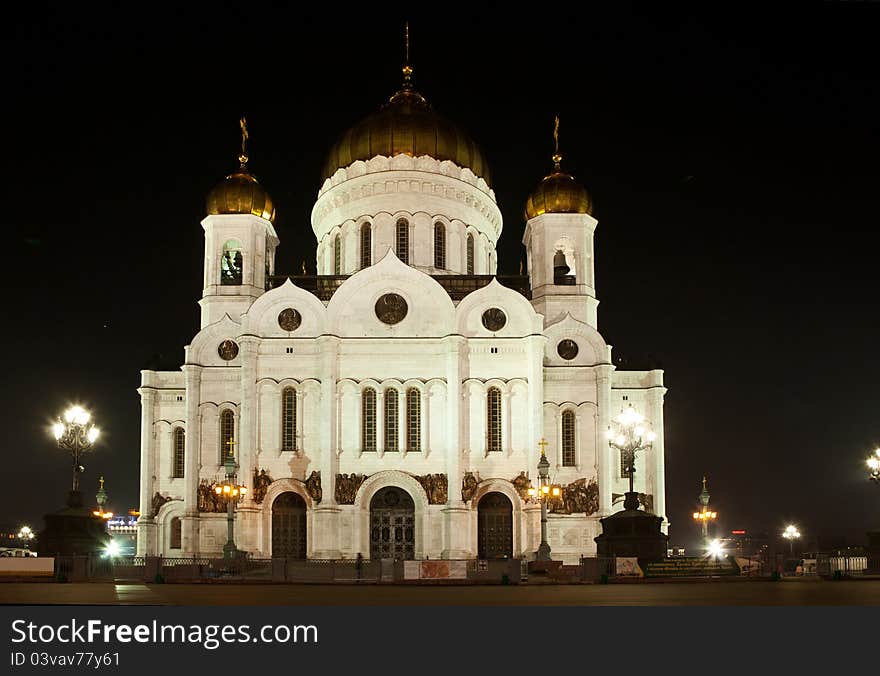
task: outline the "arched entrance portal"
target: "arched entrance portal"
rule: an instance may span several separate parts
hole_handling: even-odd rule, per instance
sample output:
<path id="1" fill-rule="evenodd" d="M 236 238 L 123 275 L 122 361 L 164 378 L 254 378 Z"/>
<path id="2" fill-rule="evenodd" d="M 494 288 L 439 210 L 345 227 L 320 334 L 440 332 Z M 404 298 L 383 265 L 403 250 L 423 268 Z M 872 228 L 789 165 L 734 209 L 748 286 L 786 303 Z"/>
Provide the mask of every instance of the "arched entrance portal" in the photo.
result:
<path id="1" fill-rule="evenodd" d="M 488 559 L 511 558 L 513 554 L 513 539 L 512 535 L 513 519 L 511 502 L 504 494 L 497 492 L 489 492 L 481 498 L 478 504 L 478 556 L 482 559 Z"/>
<path id="2" fill-rule="evenodd" d="M 306 559 L 306 504 L 301 496 L 293 492 L 284 492 L 275 499 L 272 506 L 272 556 L 300 559 Z"/>
<path id="3" fill-rule="evenodd" d="M 414 560 L 414 546 L 415 542 L 414 531 L 415 516 L 413 499 L 405 490 L 394 486 L 389 486 L 378 491 L 373 497 L 370 503 L 370 559 L 391 558 L 402 560 Z"/>

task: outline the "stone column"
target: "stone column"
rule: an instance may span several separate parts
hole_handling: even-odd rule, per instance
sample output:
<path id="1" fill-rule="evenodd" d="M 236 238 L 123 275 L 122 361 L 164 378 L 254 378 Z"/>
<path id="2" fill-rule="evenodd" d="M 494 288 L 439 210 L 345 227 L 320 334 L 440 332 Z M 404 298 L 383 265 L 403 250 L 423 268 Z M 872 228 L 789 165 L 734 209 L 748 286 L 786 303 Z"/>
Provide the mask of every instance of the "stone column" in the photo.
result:
<path id="1" fill-rule="evenodd" d="M 668 524 L 665 506 L 665 454 L 663 408 L 664 396 L 667 390 L 662 384 L 662 371 L 652 371 L 652 386 L 648 396 L 647 417 L 656 436 L 650 451 L 653 468 L 650 490 L 653 495 L 653 510 L 656 515 L 664 518 L 661 528 L 663 532 L 667 532 Z"/>
<path id="2" fill-rule="evenodd" d="M 470 511 L 461 499 L 462 470 L 461 465 L 462 449 L 461 411 L 462 389 L 462 352 L 468 349 L 464 338 L 460 336 L 450 336 L 444 340 L 446 347 L 446 364 L 445 372 L 447 385 L 446 452 L 446 466 L 448 485 L 448 502 L 443 510 L 445 530 L 445 546 L 441 554 L 442 558 L 448 559 L 471 558 L 474 553 L 468 549 L 470 525 L 469 521 Z"/>
<path id="3" fill-rule="evenodd" d="M 140 515 L 138 523 L 137 553 L 141 556 L 146 555 L 151 556 L 157 554 L 157 533 L 155 517 L 152 513 L 151 503 L 153 494 L 155 458 L 154 430 L 156 391 L 151 387 L 143 386 L 137 390 L 141 397 L 142 412 L 141 421 L 140 495 Z M 142 384 L 146 379 L 146 374 L 142 371 Z"/>
<path id="4" fill-rule="evenodd" d="M 186 390 L 185 480 L 185 492 L 184 496 L 185 512 L 182 522 L 182 554 L 187 555 L 199 555 L 199 522 L 198 499 L 199 474 L 201 465 L 200 452 L 201 448 L 200 437 L 201 426 L 200 401 L 200 388 L 202 367 L 188 364 L 183 366 Z"/>
<path id="5" fill-rule="evenodd" d="M 598 366 L 596 373 L 597 399 L 598 409 L 598 424 L 596 432 L 599 493 L 599 516 L 605 516 L 611 513 L 613 478 L 613 471 L 616 465 L 606 434 L 611 423 L 613 416 L 611 409 L 611 390 L 613 366 L 608 364 Z"/>
<path id="6" fill-rule="evenodd" d="M 531 336 L 527 339 L 528 359 L 528 405 L 530 414 L 529 419 L 527 455 L 527 473 L 532 479 L 536 476 L 539 453 L 538 443 L 545 436 L 544 423 L 544 382 L 543 361 L 546 338 L 542 336 Z"/>
<path id="7" fill-rule="evenodd" d="M 240 372 L 240 407 L 238 443 L 238 471 L 237 482 L 247 487 L 248 491 L 238 504 L 236 511 L 235 538 L 237 547 L 241 550 L 253 551 L 258 547 L 257 536 L 260 508 L 253 501 L 253 479 L 254 471 L 257 466 L 257 430 L 258 429 L 256 379 L 259 343 L 257 338 L 252 336 L 243 336 L 239 341 L 241 363 Z"/>
<path id="8" fill-rule="evenodd" d="M 376 427 L 375 431 L 376 441 L 376 452 L 379 458 L 384 456 L 385 440 L 385 425 L 384 402 L 384 389 L 379 385 L 376 389 L 376 408 L 375 423 Z"/>
<path id="9" fill-rule="evenodd" d="M 317 339 L 320 351 L 320 367 L 321 394 L 319 406 L 319 419 L 323 423 L 318 431 L 318 444 L 317 453 L 322 484 L 322 502 L 314 508 L 312 547 L 311 557 L 332 559 L 341 557 L 338 529 L 338 518 L 340 511 L 335 499 L 335 480 L 338 469 L 338 402 L 337 391 L 339 338 L 332 336 L 322 336 Z"/>

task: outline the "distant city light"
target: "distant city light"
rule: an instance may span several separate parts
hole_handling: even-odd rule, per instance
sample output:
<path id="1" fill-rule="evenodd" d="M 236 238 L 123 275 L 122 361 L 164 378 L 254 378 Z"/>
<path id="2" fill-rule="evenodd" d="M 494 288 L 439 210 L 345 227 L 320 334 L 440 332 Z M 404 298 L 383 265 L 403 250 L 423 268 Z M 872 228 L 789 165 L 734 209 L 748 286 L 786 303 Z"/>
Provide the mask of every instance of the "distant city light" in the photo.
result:
<path id="1" fill-rule="evenodd" d="M 118 557 L 120 553 L 120 549 L 119 545 L 115 540 L 111 540 L 105 548 L 105 555 L 111 558 Z"/>
<path id="2" fill-rule="evenodd" d="M 723 556 L 723 546 L 720 540 L 716 539 L 710 542 L 708 548 L 708 552 L 711 557 L 716 558 Z"/>

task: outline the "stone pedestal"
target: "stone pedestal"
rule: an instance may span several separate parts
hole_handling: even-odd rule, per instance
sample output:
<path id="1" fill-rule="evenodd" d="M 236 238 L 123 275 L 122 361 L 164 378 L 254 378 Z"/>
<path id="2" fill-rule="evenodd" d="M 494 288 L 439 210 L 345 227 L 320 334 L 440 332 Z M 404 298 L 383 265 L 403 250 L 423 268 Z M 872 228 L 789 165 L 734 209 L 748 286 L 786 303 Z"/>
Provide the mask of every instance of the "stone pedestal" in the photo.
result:
<path id="1" fill-rule="evenodd" d="M 662 517 L 647 513 L 638 509 L 638 493 L 626 493 L 625 509 L 600 520 L 604 532 L 594 539 L 597 544 L 597 554 L 598 558 L 623 557 L 636 557 L 642 562 L 661 561 L 666 557 L 668 536 L 661 532 Z"/>
<path id="2" fill-rule="evenodd" d="M 67 507 L 57 512 L 45 515 L 45 527 L 39 536 L 38 555 L 43 556 L 68 555 L 85 555 L 103 552 L 111 538 L 107 530 L 106 522 L 84 507 L 81 492 L 71 491 L 68 497 Z"/>

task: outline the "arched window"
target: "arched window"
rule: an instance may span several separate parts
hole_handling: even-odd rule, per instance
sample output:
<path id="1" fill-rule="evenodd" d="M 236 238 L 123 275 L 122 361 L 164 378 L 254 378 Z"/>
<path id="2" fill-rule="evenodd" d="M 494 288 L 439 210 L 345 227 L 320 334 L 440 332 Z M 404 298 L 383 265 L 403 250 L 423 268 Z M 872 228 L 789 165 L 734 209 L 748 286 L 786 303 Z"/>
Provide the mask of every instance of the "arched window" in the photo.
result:
<path id="1" fill-rule="evenodd" d="M 412 452 L 417 452 L 421 450 L 420 437 L 421 437 L 420 412 L 420 393 L 418 389 L 414 388 L 410 388 L 406 394 L 406 450 Z"/>
<path id="2" fill-rule="evenodd" d="M 172 478 L 183 478 L 185 467 L 185 430 L 181 427 L 175 427 L 173 435 L 173 451 L 172 474 Z"/>
<path id="3" fill-rule="evenodd" d="M 375 390 L 371 388 L 366 388 L 362 394 L 362 451 L 376 451 L 376 394 Z"/>
<path id="4" fill-rule="evenodd" d="M 221 285 L 241 285 L 243 278 L 243 266 L 242 249 L 241 244 L 236 240 L 232 239 L 225 242 L 221 260 Z"/>
<path id="5" fill-rule="evenodd" d="M 371 265 L 371 225 L 369 222 L 365 222 L 361 227 L 360 235 L 361 253 L 361 269 L 365 268 Z"/>
<path id="6" fill-rule="evenodd" d="M 405 219 L 398 219 L 396 226 L 396 255 L 404 264 L 409 264 L 409 222 Z"/>
<path id="7" fill-rule="evenodd" d="M 227 457 L 236 457 L 235 440 L 235 425 L 234 412 L 230 409 L 226 409 L 222 411 L 220 418 L 220 438 L 219 463 L 223 464 Z"/>
<path id="8" fill-rule="evenodd" d="M 466 271 L 468 275 L 474 275 L 474 239 L 472 234 L 468 234 L 466 242 L 466 261 L 467 269 Z"/>
<path id="9" fill-rule="evenodd" d="M 395 452 L 399 450 L 398 437 L 398 391 L 392 388 L 387 388 L 384 394 L 384 450 L 387 452 Z"/>
<path id="10" fill-rule="evenodd" d="M 334 247 L 334 260 L 333 275 L 341 275 L 341 238 L 338 233 L 334 238 L 333 249 Z"/>
<path id="11" fill-rule="evenodd" d="M 492 387 L 488 389 L 487 398 L 487 451 L 492 452 L 498 452 L 502 450 L 501 435 L 501 392 L 497 387 Z"/>
<path id="12" fill-rule="evenodd" d="M 282 396 L 282 451 L 296 451 L 296 390 L 291 387 L 283 389 Z"/>
<path id="13" fill-rule="evenodd" d="M 562 413 L 562 466 L 575 466 L 576 463 L 575 458 L 576 440 L 575 435 L 575 416 L 574 412 L 569 410 Z"/>
<path id="14" fill-rule="evenodd" d="M 434 228 L 434 267 L 438 269 L 446 269 L 446 233 L 445 226 L 440 222 L 436 222 Z"/>
<path id="15" fill-rule="evenodd" d="M 170 522 L 169 527 L 169 549 L 181 549 L 182 533 L 182 525 L 180 517 L 173 517 Z"/>

